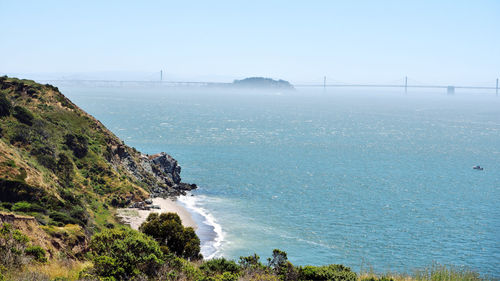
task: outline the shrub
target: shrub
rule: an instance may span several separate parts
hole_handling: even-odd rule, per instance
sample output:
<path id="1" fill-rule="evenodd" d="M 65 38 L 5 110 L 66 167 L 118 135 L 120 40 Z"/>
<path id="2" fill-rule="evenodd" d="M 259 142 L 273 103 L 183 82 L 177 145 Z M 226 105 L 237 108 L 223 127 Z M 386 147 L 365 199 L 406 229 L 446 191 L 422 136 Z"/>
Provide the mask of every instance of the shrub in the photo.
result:
<path id="1" fill-rule="evenodd" d="M 25 145 L 29 144 L 32 142 L 33 138 L 33 133 L 31 129 L 25 125 L 21 124 L 15 128 L 13 137 L 11 139 L 11 143 L 13 144 L 17 142 L 19 142 Z"/>
<path id="2" fill-rule="evenodd" d="M 7 209 L 5 210 L 10 210 L 12 208 L 13 204 L 10 202 L 0 202 L 0 208 Z"/>
<path id="3" fill-rule="evenodd" d="M 64 154 L 60 153 L 62 154 L 59 154 L 59 159 L 57 163 L 57 167 L 56 172 L 57 176 L 61 179 L 64 184 L 69 185 L 70 185 L 71 181 L 72 181 L 74 172 L 73 167 L 73 165 L 69 157 Z"/>
<path id="4" fill-rule="evenodd" d="M 44 208 L 39 205 L 35 203 L 31 203 L 24 201 L 20 201 L 22 202 L 17 202 L 13 205 L 11 209 L 12 211 L 23 212 L 44 212 L 45 210 Z"/>
<path id="5" fill-rule="evenodd" d="M 72 217 L 68 214 L 63 212 L 53 211 L 49 214 L 49 217 L 56 222 L 60 222 L 62 224 L 80 224 L 82 223 L 78 220 Z"/>
<path id="6" fill-rule="evenodd" d="M 10 224 L 5 223 L 0 226 L 0 268 L 4 266 L 9 268 L 16 266 L 21 266 L 26 263 L 26 259 L 23 254 L 27 243 L 29 242 L 29 238 L 18 230 L 13 230 Z"/>
<path id="7" fill-rule="evenodd" d="M 152 277 L 163 262 L 162 257 L 163 256 L 158 243 L 151 238 L 144 234 L 130 229 L 108 229 L 93 236 L 90 243 L 90 250 L 94 257 L 93 259 L 95 266 L 93 269 L 93 274 L 103 277 L 111 277 L 120 280 L 127 280 L 139 275 L 144 274 Z"/>
<path id="8" fill-rule="evenodd" d="M 51 170 L 52 171 L 56 171 L 57 166 L 55 148 L 51 146 L 47 145 L 42 145 L 44 146 L 35 147 L 35 148 L 31 150 L 30 154 L 34 156 L 41 165 Z"/>
<path id="9" fill-rule="evenodd" d="M 29 185 L 22 181 L 18 180 L 8 180 L 0 178 L 0 201 L 7 202 L 30 201 L 35 201 L 45 197 L 46 195 L 45 191 L 39 188 Z M 45 206 L 47 201 L 43 201 Z"/>
<path id="10" fill-rule="evenodd" d="M 352 272 L 350 268 L 342 265 L 334 264 L 324 266 L 305 266 L 299 268 L 299 280 L 321 280 L 344 281 L 353 281 L 357 280 L 357 276 L 355 272 Z"/>
<path id="11" fill-rule="evenodd" d="M 280 276 L 280 279 L 287 280 L 298 280 L 298 273 L 296 269 L 292 263 L 288 261 L 287 257 L 287 253 L 278 249 L 273 250 L 272 258 L 268 258 L 268 267 L 274 271 L 276 275 Z"/>
<path id="12" fill-rule="evenodd" d="M 51 137 L 51 133 L 48 127 L 48 122 L 42 119 L 35 119 L 32 124 L 32 127 L 35 134 L 38 140 L 45 143 L 45 140 L 49 139 Z"/>
<path id="13" fill-rule="evenodd" d="M 184 228 L 180 217 L 175 213 L 163 213 L 159 215 L 156 213 L 151 213 L 146 220 L 140 227 L 140 231 L 152 237 L 162 245 L 167 246 L 169 250 L 177 256 L 192 260 L 202 259 L 200 252 L 200 241 L 193 228 L 189 227 Z"/>
<path id="14" fill-rule="evenodd" d="M 229 272 L 225 272 L 222 274 L 217 276 L 216 279 L 218 281 L 237 281 L 239 276 L 236 274 L 234 274 Z"/>
<path id="15" fill-rule="evenodd" d="M 25 254 L 32 256 L 35 260 L 39 262 L 43 262 L 43 263 L 47 261 L 46 255 L 46 251 L 42 248 L 39 246 L 31 246 L 25 249 Z"/>
<path id="16" fill-rule="evenodd" d="M 27 124 L 25 125 L 32 126 L 34 117 L 31 112 L 23 107 L 19 106 L 15 106 L 13 110 L 13 116 L 17 119 L 22 123 Z"/>
<path id="17" fill-rule="evenodd" d="M 88 152 L 88 142 L 87 138 L 81 135 L 71 134 L 67 134 L 65 137 L 65 143 L 73 152 L 76 158 L 83 158 Z"/>
<path id="18" fill-rule="evenodd" d="M 263 266 L 261 262 L 260 263 L 260 258 L 255 252 L 254 255 L 248 256 L 246 257 L 240 256 L 239 261 L 240 266 L 245 269 L 252 268 L 262 268 Z"/>
<path id="19" fill-rule="evenodd" d="M 70 212 L 70 216 L 75 219 L 78 220 L 80 225 L 85 226 L 88 221 L 89 216 L 85 209 L 80 206 L 73 206 L 72 210 Z"/>
<path id="20" fill-rule="evenodd" d="M 280 271 L 280 269 L 286 266 L 286 262 L 288 261 L 287 257 L 287 253 L 278 249 L 274 249 L 273 251 L 272 258 L 268 258 L 268 266 L 276 271 Z"/>
<path id="21" fill-rule="evenodd" d="M 2 93 L 0 93 L 0 117 L 7 116 L 9 116 L 11 113 L 12 109 L 12 105 L 8 98 Z"/>
<path id="22" fill-rule="evenodd" d="M 226 260 L 226 259 L 222 257 L 223 258 L 217 258 L 206 261 L 200 266 L 200 269 L 205 273 L 211 275 L 220 274 L 224 274 L 222 273 L 227 272 L 235 274 L 239 272 L 240 268 L 234 261 L 230 260 Z"/>

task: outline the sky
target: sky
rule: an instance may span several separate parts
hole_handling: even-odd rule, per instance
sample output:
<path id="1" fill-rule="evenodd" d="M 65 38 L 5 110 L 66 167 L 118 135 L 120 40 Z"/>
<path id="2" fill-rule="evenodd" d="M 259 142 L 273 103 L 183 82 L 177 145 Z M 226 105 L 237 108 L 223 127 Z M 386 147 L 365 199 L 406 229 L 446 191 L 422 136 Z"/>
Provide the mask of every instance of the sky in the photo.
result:
<path id="1" fill-rule="evenodd" d="M 159 79 L 159 71 L 163 70 L 165 80 L 212 81 L 229 81 L 251 76 L 261 76 L 284 79 L 296 83 L 322 82 L 325 75 L 328 82 L 353 83 L 392 83 L 403 80 L 406 75 L 411 83 L 479 85 L 492 84 L 500 74 L 500 0 L 454 1 L 356 1 L 272 1 L 216 1 L 49 1 L 0 0 L 0 73 L 24 77 L 73 78 L 140 80 Z"/>

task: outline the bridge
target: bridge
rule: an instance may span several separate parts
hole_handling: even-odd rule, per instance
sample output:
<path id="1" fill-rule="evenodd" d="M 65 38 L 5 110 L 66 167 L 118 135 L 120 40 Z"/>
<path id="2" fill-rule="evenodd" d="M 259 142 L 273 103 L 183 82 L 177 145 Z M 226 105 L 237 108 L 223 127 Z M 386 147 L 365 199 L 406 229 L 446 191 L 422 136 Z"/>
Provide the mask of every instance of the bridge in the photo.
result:
<path id="1" fill-rule="evenodd" d="M 406 94 L 409 88 L 432 89 L 446 89 L 447 94 L 454 94 L 456 89 L 485 90 L 495 90 L 495 93 L 498 97 L 499 87 L 499 79 L 496 79 L 496 86 L 478 86 L 456 85 L 426 85 L 422 83 L 408 84 L 408 77 L 405 77 L 402 84 L 392 83 L 381 84 L 345 83 L 338 82 L 334 83 L 326 83 L 326 77 L 324 77 L 323 83 L 308 83 L 294 84 L 293 86 L 297 88 L 322 88 L 347 87 L 383 88 L 403 88 Z M 48 80 L 39 80 L 39 82 L 50 83 L 67 83 L 88 84 L 106 86 L 113 86 L 134 85 L 141 85 L 145 84 L 163 86 L 177 86 L 181 87 L 185 86 L 206 87 L 227 87 L 233 84 L 232 83 L 197 81 L 163 81 L 163 75 L 161 72 L 161 80 L 152 81 L 142 80 L 86 80 L 70 79 Z"/>
<path id="2" fill-rule="evenodd" d="M 490 90 L 495 90 L 496 95 L 498 96 L 499 88 L 499 80 L 497 77 L 495 86 L 469 86 L 461 85 L 457 86 L 453 85 L 408 85 L 408 77 L 405 76 L 404 83 L 400 84 L 374 84 L 336 83 L 326 84 L 326 77 L 324 77 L 324 84 L 295 84 L 294 87 L 320 87 L 324 88 L 337 87 L 357 87 L 380 88 L 404 88 L 405 92 L 407 92 L 409 88 L 414 88 L 437 89 L 446 89 L 448 94 L 454 94 L 455 89 L 467 89 Z"/>

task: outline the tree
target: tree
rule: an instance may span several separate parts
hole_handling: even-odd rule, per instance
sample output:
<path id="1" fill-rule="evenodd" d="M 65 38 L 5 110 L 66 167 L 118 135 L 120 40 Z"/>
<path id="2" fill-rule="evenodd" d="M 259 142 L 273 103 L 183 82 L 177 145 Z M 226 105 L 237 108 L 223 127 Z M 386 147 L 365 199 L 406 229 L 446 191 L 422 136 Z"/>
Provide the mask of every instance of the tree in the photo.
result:
<path id="1" fill-rule="evenodd" d="M 100 277 L 114 278 L 118 280 L 128 280 L 133 277 L 143 274 L 153 276 L 163 263 L 163 255 L 157 242 L 140 232 L 130 229 L 108 229 L 93 236 L 90 243 L 90 248 L 93 255 L 94 267 L 91 273 Z"/>
<path id="2" fill-rule="evenodd" d="M 183 227 L 180 217 L 174 213 L 163 213 L 159 215 L 156 213 L 151 213 L 145 222 L 140 226 L 139 230 L 144 233 L 154 238 L 161 245 L 167 247 L 169 251 L 180 257 L 192 260 L 202 259 L 200 252 L 200 241 L 192 227 Z"/>
<path id="3" fill-rule="evenodd" d="M 272 258 L 268 258 L 268 265 L 278 276 L 281 280 L 288 281 L 292 281 L 299 280 L 297 271 L 295 267 L 292 263 L 288 261 L 287 257 L 287 253 L 278 249 L 274 249 L 273 252 Z"/>
<path id="4" fill-rule="evenodd" d="M 280 269 L 286 266 L 286 262 L 288 261 L 287 257 L 287 253 L 278 249 L 274 249 L 273 251 L 272 258 L 268 258 L 268 266 L 276 271 L 280 272 Z"/>

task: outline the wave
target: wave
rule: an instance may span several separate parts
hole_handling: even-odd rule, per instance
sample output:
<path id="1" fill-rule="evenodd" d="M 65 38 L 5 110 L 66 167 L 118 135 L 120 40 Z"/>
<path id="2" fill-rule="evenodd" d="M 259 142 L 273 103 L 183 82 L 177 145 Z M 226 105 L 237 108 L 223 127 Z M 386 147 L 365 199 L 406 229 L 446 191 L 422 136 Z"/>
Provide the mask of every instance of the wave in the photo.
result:
<path id="1" fill-rule="evenodd" d="M 179 196 L 178 201 L 185 206 L 187 210 L 191 213 L 198 226 L 197 233 L 199 235 L 201 242 L 201 252 L 206 259 L 210 259 L 221 255 L 221 247 L 224 240 L 224 233 L 220 224 L 218 224 L 214 216 L 205 209 L 200 206 L 200 201 L 203 201 L 204 196 L 195 196 L 188 194 L 185 196 Z"/>

